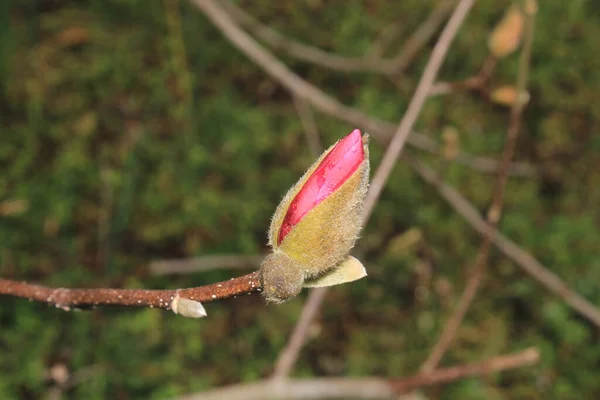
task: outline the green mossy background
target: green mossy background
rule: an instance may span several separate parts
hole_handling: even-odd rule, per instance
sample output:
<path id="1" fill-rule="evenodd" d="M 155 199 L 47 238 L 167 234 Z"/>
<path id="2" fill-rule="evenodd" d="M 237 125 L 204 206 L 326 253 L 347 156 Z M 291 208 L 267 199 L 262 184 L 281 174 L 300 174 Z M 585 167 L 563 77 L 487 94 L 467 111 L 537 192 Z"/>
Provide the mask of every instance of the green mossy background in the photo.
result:
<path id="1" fill-rule="evenodd" d="M 217 254 L 255 254 L 264 250 L 269 219 L 280 198 L 313 160 L 290 94 L 231 46 L 201 13 L 186 1 L 128 0 L 46 1 L 2 0 L 0 10 L 0 276 L 55 286 L 173 288 L 207 284 L 237 275 L 231 270 L 181 276 L 152 277 L 147 266 L 153 260 Z M 39 399 L 49 390 L 48 370 L 62 364 L 72 372 L 94 370 L 65 394 L 65 399 L 163 398 L 233 383 L 257 380 L 268 375 L 301 310 L 303 294 L 283 306 L 266 306 L 258 295 L 207 305 L 208 319 L 192 321 L 163 311 L 103 308 L 87 312 L 66 312 L 20 299 L 0 298 L 0 391 L 2 399 Z M 467 269 L 480 242 L 477 234 L 427 185 L 402 162 L 396 167 L 358 247 L 370 268 L 370 278 L 332 290 L 293 375 L 300 376 L 401 376 L 415 373 L 436 340 L 463 287 Z M 527 108 L 516 158 L 539 168 L 538 179 L 514 178 L 508 183 L 502 231 L 530 252 L 592 303 L 600 305 L 600 46 L 600 4 L 592 0 L 540 1 L 530 76 L 531 101 Z M 539 365 L 424 390 L 430 399 L 536 399 L 599 398 L 600 348 L 598 330 L 495 250 L 491 254 L 490 273 L 443 364 L 452 365 L 537 346 L 543 355 Z M 327 2 L 313 0 L 304 2 L 243 2 L 247 11 L 284 34 L 326 50 L 360 57 L 388 24 L 400 23 L 402 34 L 387 54 L 393 54 L 430 12 L 433 0 Z M 464 151 L 498 158 L 506 130 L 508 110 L 471 91 L 429 99 L 416 128 L 439 139 L 445 126 L 457 128 Z M 424 50 L 396 87 L 374 73 L 336 73 L 283 56 L 283 60 L 297 73 L 346 103 L 393 122 L 400 120 L 428 56 Z M 487 36 L 510 2 L 479 1 L 460 32 L 441 71 L 441 80 L 458 80 L 476 73 L 487 54 Z M 482 211 L 489 204 L 494 177 L 411 150 L 444 173 L 446 178 Z M 323 144 L 328 145 L 355 127 L 316 113 Z M 501 62 L 492 80 L 495 85 L 514 83 L 518 57 L 514 54 Z M 402 234 L 412 228 L 424 238 L 417 246 L 402 247 Z M 371 159 L 376 167 L 383 150 L 374 142 Z M 414 296 L 416 287 L 425 288 L 428 296 Z"/>

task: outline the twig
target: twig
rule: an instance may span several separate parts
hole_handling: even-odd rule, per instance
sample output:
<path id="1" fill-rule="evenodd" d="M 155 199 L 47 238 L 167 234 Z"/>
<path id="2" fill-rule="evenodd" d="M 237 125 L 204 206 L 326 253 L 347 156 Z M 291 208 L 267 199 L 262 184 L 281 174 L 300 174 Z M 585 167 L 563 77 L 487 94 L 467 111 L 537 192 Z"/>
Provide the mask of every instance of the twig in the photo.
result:
<path id="1" fill-rule="evenodd" d="M 179 397 L 175 400 L 206 400 L 229 399 L 260 400 L 272 398 L 283 399 L 345 399 L 349 398 L 378 399 L 388 399 L 397 398 L 397 395 L 419 387 L 443 384 L 471 377 L 475 377 L 536 364 L 539 360 L 540 354 L 536 348 L 529 348 L 520 352 L 491 358 L 481 362 L 463 365 L 437 370 L 429 374 L 421 374 L 409 377 L 397 379 L 387 379 L 375 377 L 369 378 L 327 378 L 305 379 L 265 380 L 256 383 L 235 385 L 227 387 Z"/>
<path id="2" fill-rule="evenodd" d="M 532 255 L 523 249 L 514 242 L 497 231 L 493 231 L 492 243 L 509 258 L 522 268 L 528 274 L 556 296 L 562 299 L 576 311 L 600 329 L 600 309 L 574 291 L 556 275 L 551 272 Z M 480 234 L 484 234 L 488 228 L 488 223 L 479 215 L 479 211 L 455 189 L 447 183 L 442 182 L 433 170 L 420 163 L 413 161 L 410 166 L 427 182 L 436 188 L 440 194 L 450 205 L 461 216 Z"/>
<path id="3" fill-rule="evenodd" d="M 230 42 L 274 79 L 294 95 L 310 103 L 321 112 L 347 122 L 366 131 L 383 144 L 387 144 L 395 131 L 396 126 L 389 122 L 370 117 L 358 109 L 346 106 L 303 79 L 290 70 L 279 60 L 260 45 L 237 25 L 215 0 L 189 0 L 195 5 L 202 10 L 205 14 Z M 482 167 L 485 173 L 497 171 L 497 162 L 487 159 L 461 154 L 454 160 L 468 166 L 475 162 L 474 168 L 478 169 Z M 416 132 L 412 132 L 408 139 L 408 143 L 420 149 L 430 152 L 437 152 L 440 147 L 434 140 L 423 134 Z M 520 176 L 531 176 L 536 174 L 533 168 L 524 164 L 512 166 L 510 172 Z"/>
<path id="4" fill-rule="evenodd" d="M 152 262 L 148 265 L 153 275 L 188 274 L 198 272 L 204 272 L 217 269 L 239 269 L 258 268 L 265 256 L 257 255 L 246 256 L 238 255 L 211 255 L 194 258 L 173 260 L 161 260 Z"/>
<path id="5" fill-rule="evenodd" d="M 229 14 L 258 38 L 276 50 L 282 51 L 295 58 L 326 68 L 343 72 L 370 71 L 381 73 L 387 75 L 398 75 L 408 67 L 418 53 L 427 43 L 437 30 L 452 8 L 453 0 L 443 0 L 431 13 L 428 17 L 407 41 L 402 49 L 395 57 L 387 59 L 373 56 L 351 57 L 330 53 L 285 37 L 273 29 L 263 24 L 240 8 L 229 2 L 223 2 L 223 5 Z"/>
<path id="6" fill-rule="evenodd" d="M 303 127 L 311 153 L 316 157 L 322 152 L 322 147 L 315 118 L 309 104 L 304 100 L 296 96 L 292 96 L 293 98 L 295 107 Z"/>
<path id="7" fill-rule="evenodd" d="M 511 109 L 502 161 L 502 165 L 497 178 L 492 199 L 492 203 L 488 211 L 486 228 L 483 233 L 482 241 L 476 257 L 474 267 L 459 301 L 453 313 L 448 320 L 440 337 L 429 356 L 422 366 L 421 372 L 432 372 L 438 365 L 453 339 L 477 293 L 488 261 L 492 240 L 492 236 L 501 217 L 504 202 L 505 190 L 508 178 L 507 171 L 515 151 L 519 132 L 521 117 L 526 104 L 522 101 L 516 101 Z M 525 23 L 526 27 L 523 48 L 521 54 L 517 79 L 517 93 L 521 93 L 525 90 L 528 76 L 533 38 L 534 15 L 527 15 Z"/>
<path id="8" fill-rule="evenodd" d="M 388 178 L 392 168 L 396 162 L 417 117 L 426 99 L 430 88 L 434 81 L 448 48 L 457 31 L 473 3 L 473 0 L 460 0 L 452 16 L 443 31 L 434 49 L 407 110 L 399 125 L 398 129 L 385 153 L 382 161 L 378 168 L 365 200 L 362 219 L 366 222 L 369 218 L 384 185 Z M 295 327 L 290 340 L 278 359 L 274 374 L 274 378 L 281 378 L 288 375 L 296 361 L 301 349 L 305 342 L 308 329 L 325 297 L 326 287 L 310 294 L 300 319 Z"/>
<path id="9" fill-rule="evenodd" d="M 258 293 L 262 291 L 257 271 L 247 275 L 218 283 L 192 288 L 168 290 L 118 289 L 101 288 L 83 289 L 55 288 L 4 279 L 0 279 L 0 295 L 6 295 L 16 297 L 26 298 L 32 301 L 45 302 L 68 311 L 72 308 L 88 307 L 109 305 L 118 306 L 161 308 L 167 310 L 171 310 L 182 315 L 194 317 L 194 315 L 185 315 L 185 311 L 177 310 L 177 305 L 182 299 L 202 303 L 231 298 L 240 295 Z M 201 307 L 201 303 L 195 306 Z"/>

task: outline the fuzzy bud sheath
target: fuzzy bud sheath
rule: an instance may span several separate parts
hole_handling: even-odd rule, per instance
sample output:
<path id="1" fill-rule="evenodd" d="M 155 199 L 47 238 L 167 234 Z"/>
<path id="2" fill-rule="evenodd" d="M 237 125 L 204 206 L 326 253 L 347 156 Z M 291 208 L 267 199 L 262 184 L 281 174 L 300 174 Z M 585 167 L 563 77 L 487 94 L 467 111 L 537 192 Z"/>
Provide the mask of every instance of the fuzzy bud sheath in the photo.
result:
<path id="1" fill-rule="evenodd" d="M 368 186 L 369 174 L 368 141 L 367 135 L 362 136 L 360 130 L 355 130 L 323 153 L 285 196 L 275 211 L 269 231 L 269 241 L 272 251 L 263 261 L 260 271 L 264 294 L 268 301 L 281 302 L 297 295 L 303 287 L 329 286 L 359 279 L 367 274 L 360 262 L 349 255 L 362 226 L 361 213 Z"/>

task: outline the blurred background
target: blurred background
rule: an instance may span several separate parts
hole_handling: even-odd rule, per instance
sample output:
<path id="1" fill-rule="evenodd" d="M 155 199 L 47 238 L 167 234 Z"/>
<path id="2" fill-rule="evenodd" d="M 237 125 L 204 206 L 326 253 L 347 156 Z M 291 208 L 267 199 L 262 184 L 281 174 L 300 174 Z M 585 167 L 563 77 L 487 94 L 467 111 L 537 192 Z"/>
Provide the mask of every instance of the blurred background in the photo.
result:
<path id="1" fill-rule="evenodd" d="M 252 271 L 223 268 L 175 275 L 158 275 L 149 267 L 152 262 L 220 254 L 254 256 L 266 251 L 266 229 L 279 199 L 312 162 L 317 147 L 326 147 L 356 127 L 294 100 L 289 92 L 229 43 L 196 6 L 184 0 L 2 0 L 0 10 L 0 277 L 66 287 L 177 288 L 208 284 Z M 302 308 L 307 291 L 283 306 L 266 305 L 259 295 L 208 304 L 206 320 L 190 320 L 156 309 L 102 308 L 84 312 L 65 312 L 46 305 L 3 296 L 0 301 L 0 398 L 5 399 L 47 399 L 64 379 L 58 397 L 77 399 L 119 399 L 164 398 L 269 376 Z M 481 238 L 445 201 L 405 163 L 399 162 L 356 248 L 369 269 L 368 279 L 331 289 L 295 368 L 293 376 L 366 376 L 399 377 L 416 373 L 434 345 L 463 288 Z M 525 166 L 525 173 L 510 178 L 506 192 L 506 208 L 499 228 L 592 303 L 600 304 L 600 135 L 600 5 L 592 0 L 542 1 L 536 20 L 527 105 L 515 159 Z M 542 354 L 538 365 L 423 390 L 427 399 L 597 398 L 600 394 L 600 349 L 598 329 L 549 292 L 494 248 L 485 281 L 442 365 L 455 365 L 536 346 Z M 450 85 L 428 100 L 414 129 L 441 143 L 436 155 L 409 147 L 405 152 L 436 170 L 483 213 L 490 204 L 494 175 L 453 161 L 453 149 L 492 159 L 501 158 L 511 96 L 495 89 L 516 83 L 518 52 L 503 57 L 481 86 Z M 310 0 L 299 2 L 240 1 L 235 4 L 265 25 L 294 40 L 343 56 L 393 58 L 440 3 L 435 1 L 337 1 Z M 394 124 L 401 119 L 442 25 L 438 25 L 397 74 L 332 70 L 274 50 L 289 68 L 339 101 Z M 477 2 L 452 45 L 438 80 L 457 83 L 477 75 L 489 58 L 489 36 L 512 2 Z M 385 148 L 373 141 L 370 158 L 375 169 Z"/>

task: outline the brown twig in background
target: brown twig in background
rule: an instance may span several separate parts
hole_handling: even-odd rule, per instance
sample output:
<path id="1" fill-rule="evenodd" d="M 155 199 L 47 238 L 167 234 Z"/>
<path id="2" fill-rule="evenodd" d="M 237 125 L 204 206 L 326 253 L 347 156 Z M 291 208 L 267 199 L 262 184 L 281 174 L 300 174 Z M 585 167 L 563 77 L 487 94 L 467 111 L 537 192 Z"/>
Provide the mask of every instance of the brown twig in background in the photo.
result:
<path id="1" fill-rule="evenodd" d="M 365 224 L 369 218 L 394 165 L 397 161 L 414 123 L 423 106 L 430 88 L 445 57 L 446 52 L 473 3 L 473 0 L 461 0 L 457 5 L 449 21 L 441 34 L 439 39 L 426 66 L 410 104 L 376 172 L 365 200 L 362 218 Z M 295 363 L 307 337 L 308 329 L 325 297 L 327 288 L 314 291 L 310 294 L 300 319 L 295 327 L 290 340 L 278 359 L 275 370 L 274 377 L 281 378 L 288 375 Z"/>
<path id="2" fill-rule="evenodd" d="M 183 259 L 165 260 L 154 261 L 149 264 L 149 268 L 154 275 L 190 274 L 190 273 L 211 271 L 217 269 L 246 269 L 250 268 L 259 269 L 264 256 L 259 255 L 210 255 L 200 257 Z"/>
<path id="3" fill-rule="evenodd" d="M 233 45 L 269 75 L 294 95 L 305 100 L 323 113 L 345 121 L 370 133 L 376 139 L 383 144 L 387 144 L 395 131 L 396 125 L 368 115 L 357 109 L 343 105 L 335 99 L 288 69 L 282 62 L 261 46 L 235 23 L 226 11 L 221 8 L 220 4 L 212 0 L 189 0 L 201 10 Z M 493 160 L 461 153 L 456 157 L 454 161 L 486 173 L 498 171 L 499 163 Z M 412 132 L 408 139 L 408 143 L 422 150 L 434 153 L 439 151 L 440 145 L 428 136 L 417 132 Z M 525 164 L 511 165 L 510 173 L 519 176 L 535 176 L 535 171 L 532 167 Z"/>
<path id="4" fill-rule="evenodd" d="M 450 11 L 455 0 L 442 0 L 422 24 L 411 36 L 397 55 L 389 59 L 370 56 L 355 57 L 343 56 L 333 53 L 327 52 L 285 37 L 273 29 L 263 24 L 240 8 L 229 2 L 221 3 L 230 15 L 253 34 L 265 43 L 276 50 L 282 51 L 295 58 L 323 67 L 343 72 L 370 71 L 390 75 L 397 75 L 403 72 L 410 64 L 435 33 Z"/>
<path id="5" fill-rule="evenodd" d="M 515 152 L 520 128 L 521 119 L 526 103 L 518 98 L 511 109 L 505 143 L 502 160 L 502 165 L 497 178 L 492 197 L 492 203 L 488 211 L 486 228 L 483 233 L 482 241 L 476 256 L 473 269 L 466 284 L 462 295 L 453 313 L 446 323 L 438 341 L 431 352 L 428 358 L 421 367 L 421 372 L 429 372 L 434 370 L 438 365 L 453 339 L 477 293 L 486 268 L 492 243 L 492 236 L 501 217 L 504 201 L 505 189 L 508 179 L 507 171 Z M 519 68 L 517 76 L 517 93 L 525 92 L 528 76 L 533 38 L 534 18 L 533 14 L 526 15 L 524 41 L 519 64 Z"/>
<path id="6" fill-rule="evenodd" d="M 349 398 L 388 399 L 396 398 L 400 394 L 421 387 L 443 384 L 466 378 L 481 376 L 497 372 L 533 365 L 539 361 L 540 355 L 536 348 L 529 348 L 520 352 L 491 358 L 485 361 L 436 370 L 431 373 L 396 379 L 388 379 L 375 377 L 369 378 L 328 378 L 306 379 L 265 380 L 255 383 L 234 385 L 227 387 L 179 397 L 175 400 L 206 400 L 229 399 L 260 400 L 272 398 L 283 399 L 345 399 Z"/>
<path id="7" fill-rule="evenodd" d="M 202 313 L 201 303 L 206 303 L 218 300 L 226 299 L 246 294 L 258 293 L 262 291 L 257 271 L 247 275 L 218 283 L 193 288 L 166 290 L 123 289 L 97 288 L 84 289 L 66 288 L 55 288 L 4 279 L 0 279 L 0 295 L 26 298 L 32 301 L 44 302 L 66 310 L 75 308 L 111 305 L 118 306 L 161 308 L 167 310 L 171 310 L 184 316 L 197 317 L 206 315 L 186 315 L 188 310 L 181 307 L 181 301 L 191 301 L 193 307 L 199 307 L 198 312 Z"/>
<path id="8" fill-rule="evenodd" d="M 600 329 L 600 309 L 574 291 L 563 281 L 544 266 L 533 256 L 508 238 L 495 230 L 492 235 L 492 243 L 509 258 L 522 268 L 528 274 L 556 296 L 562 299 L 576 311 Z M 476 231 L 482 234 L 489 228 L 486 220 L 480 216 L 479 211 L 455 189 L 451 186 L 441 181 L 438 175 L 433 170 L 418 162 L 412 161 L 411 166 L 425 181 L 435 187 L 439 193 L 459 215 L 463 217 Z"/>

